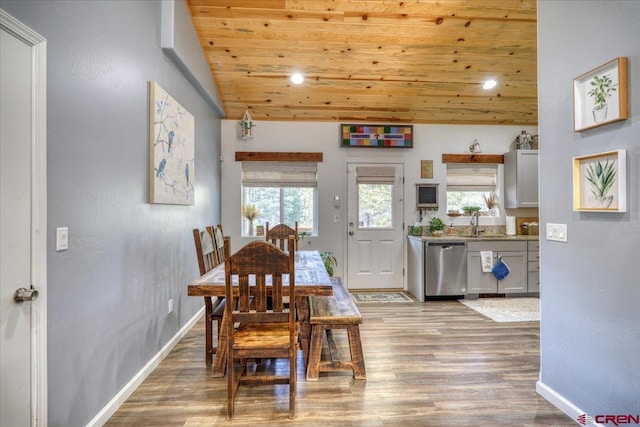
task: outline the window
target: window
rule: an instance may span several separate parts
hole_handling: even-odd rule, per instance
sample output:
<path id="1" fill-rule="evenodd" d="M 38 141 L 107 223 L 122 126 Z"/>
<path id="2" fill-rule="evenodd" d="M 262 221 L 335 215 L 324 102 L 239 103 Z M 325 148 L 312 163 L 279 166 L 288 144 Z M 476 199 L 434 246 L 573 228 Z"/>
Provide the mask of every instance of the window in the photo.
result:
<path id="1" fill-rule="evenodd" d="M 358 195 L 358 229 L 393 229 L 393 195 L 395 179 L 395 167 L 356 167 L 356 175 L 357 187 Z"/>
<path id="2" fill-rule="evenodd" d="M 497 165 L 487 164 L 478 165 L 468 164 L 447 164 L 447 211 L 454 210 L 461 211 L 463 206 L 479 206 L 481 210 L 487 212 L 491 210 L 486 203 L 485 198 L 489 198 L 491 194 L 495 195 L 498 191 L 497 186 L 497 176 L 498 170 Z"/>
<path id="3" fill-rule="evenodd" d="M 306 232 L 313 235 L 317 235 L 317 164 L 313 162 L 259 162 L 243 161 L 242 166 L 243 206 L 252 204 L 256 206 L 260 214 L 255 222 L 262 225 L 269 221 L 270 226 L 283 223 L 293 227 L 297 220 L 299 232 Z M 243 218 L 242 235 L 249 235 L 249 222 Z"/>

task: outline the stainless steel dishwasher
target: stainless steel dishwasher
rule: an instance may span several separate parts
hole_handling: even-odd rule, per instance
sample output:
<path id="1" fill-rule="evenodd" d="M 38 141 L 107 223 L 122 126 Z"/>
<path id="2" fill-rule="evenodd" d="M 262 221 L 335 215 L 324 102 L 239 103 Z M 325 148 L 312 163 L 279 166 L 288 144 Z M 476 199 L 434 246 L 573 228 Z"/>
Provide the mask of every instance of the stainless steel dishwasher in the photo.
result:
<path id="1" fill-rule="evenodd" d="M 434 296 L 451 296 L 458 295 L 462 296 L 466 294 L 467 286 L 467 265 L 466 242 L 457 242 L 435 243 L 427 242 L 425 269 L 424 275 L 425 279 L 425 297 Z"/>

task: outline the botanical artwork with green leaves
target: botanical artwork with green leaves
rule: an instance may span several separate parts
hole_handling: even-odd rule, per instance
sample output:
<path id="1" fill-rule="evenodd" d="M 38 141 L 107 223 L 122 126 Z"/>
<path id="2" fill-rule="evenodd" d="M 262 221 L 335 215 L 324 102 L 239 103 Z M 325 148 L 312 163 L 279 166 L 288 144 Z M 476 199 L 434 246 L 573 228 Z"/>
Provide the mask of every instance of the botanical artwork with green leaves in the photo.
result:
<path id="1" fill-rule="evenodd" d="M 574 79 L 574 130 L 580 131 L 596 127 L 627 118 L 626 103 L 627 96 L 626 91 L 626 58 L 618 58 Z"/>
<path id="2" fill-rule="evenodd" d="M 618 160 L 616 156 L 611 156 L 585 160 L 581 165 L 581 175 L 583 180 L 582 189 L 582 206 L 588 209 L 616 209 L 618 202 L 617 186 L 615 185 L 618 178 Z"/>

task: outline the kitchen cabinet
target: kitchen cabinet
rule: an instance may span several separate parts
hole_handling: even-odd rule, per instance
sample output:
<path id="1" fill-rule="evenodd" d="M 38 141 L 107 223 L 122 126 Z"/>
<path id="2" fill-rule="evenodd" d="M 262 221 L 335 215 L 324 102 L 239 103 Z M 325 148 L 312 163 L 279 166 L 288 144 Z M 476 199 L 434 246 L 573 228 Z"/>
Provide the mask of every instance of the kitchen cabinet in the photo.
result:
<path id="1" fill-rule="evenodd" d="M 515 150 L 504 154 L 504 174 L 505 208 L 515 208 L 538 207 L 538 177 L 539 171 L 538 150 Z"/>
<path id="2" fill-rule="evenodd" d="M 539 257 L 540 259 L 539 250 L 539 241 L 528 241 L 528 262 L 527 285 L 528 292 L 539 292 L 540 290 Z"/>
<path id="3" fill-rule="evenodd" d="M 527 242 L 523 241 L 502 242 L 498 241 L 479 241 L 475 242 L 467 242 L 467 294 L 494 293 L 528 293 L 528 259 Z M 503 261 L 509 266 L 510 272 L 503 280 L 499 280 L 490 272 L 482 272 L 480 251 L 492 251 L 494 265 L 501 256 Z"/>

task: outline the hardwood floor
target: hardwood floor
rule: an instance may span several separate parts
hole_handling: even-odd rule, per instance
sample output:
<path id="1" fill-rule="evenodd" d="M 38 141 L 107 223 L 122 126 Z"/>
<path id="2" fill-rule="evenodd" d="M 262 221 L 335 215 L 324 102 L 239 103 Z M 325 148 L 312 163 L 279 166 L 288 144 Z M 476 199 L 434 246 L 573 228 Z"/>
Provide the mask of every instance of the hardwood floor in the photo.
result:
<path id="1" fill-rule="evenodd" d="M 297 419 L 287 419 L 288 398 L 286 386 L 242 387 L 238 391 L 234 421 L 226 422 L 227 378 L 213 379 L 204 363 L 204 323 L 201 319 L 170 354 L 110 419 L 106 426 L 176 426 L 195 427 L 225 425 L 381 426 L 576 426 L 575 422 L 537 394 L 535 388 L 539 370 L 539 322 L 495 323 L 454 300 L 424 303 L 378 303 L 358 304 L 364 319 L 361 331 L 367 374 L 367 381 L 355 381 L 349 373 L 322 374 L 317 382 L 307 382 L 300 361 L 298 367 Z M 348 355 L 347 338 L 343 331 L 334 331 L 335 339 L 342 353 Z M 287 369 L 278 363 L 274 369 Z"/>

